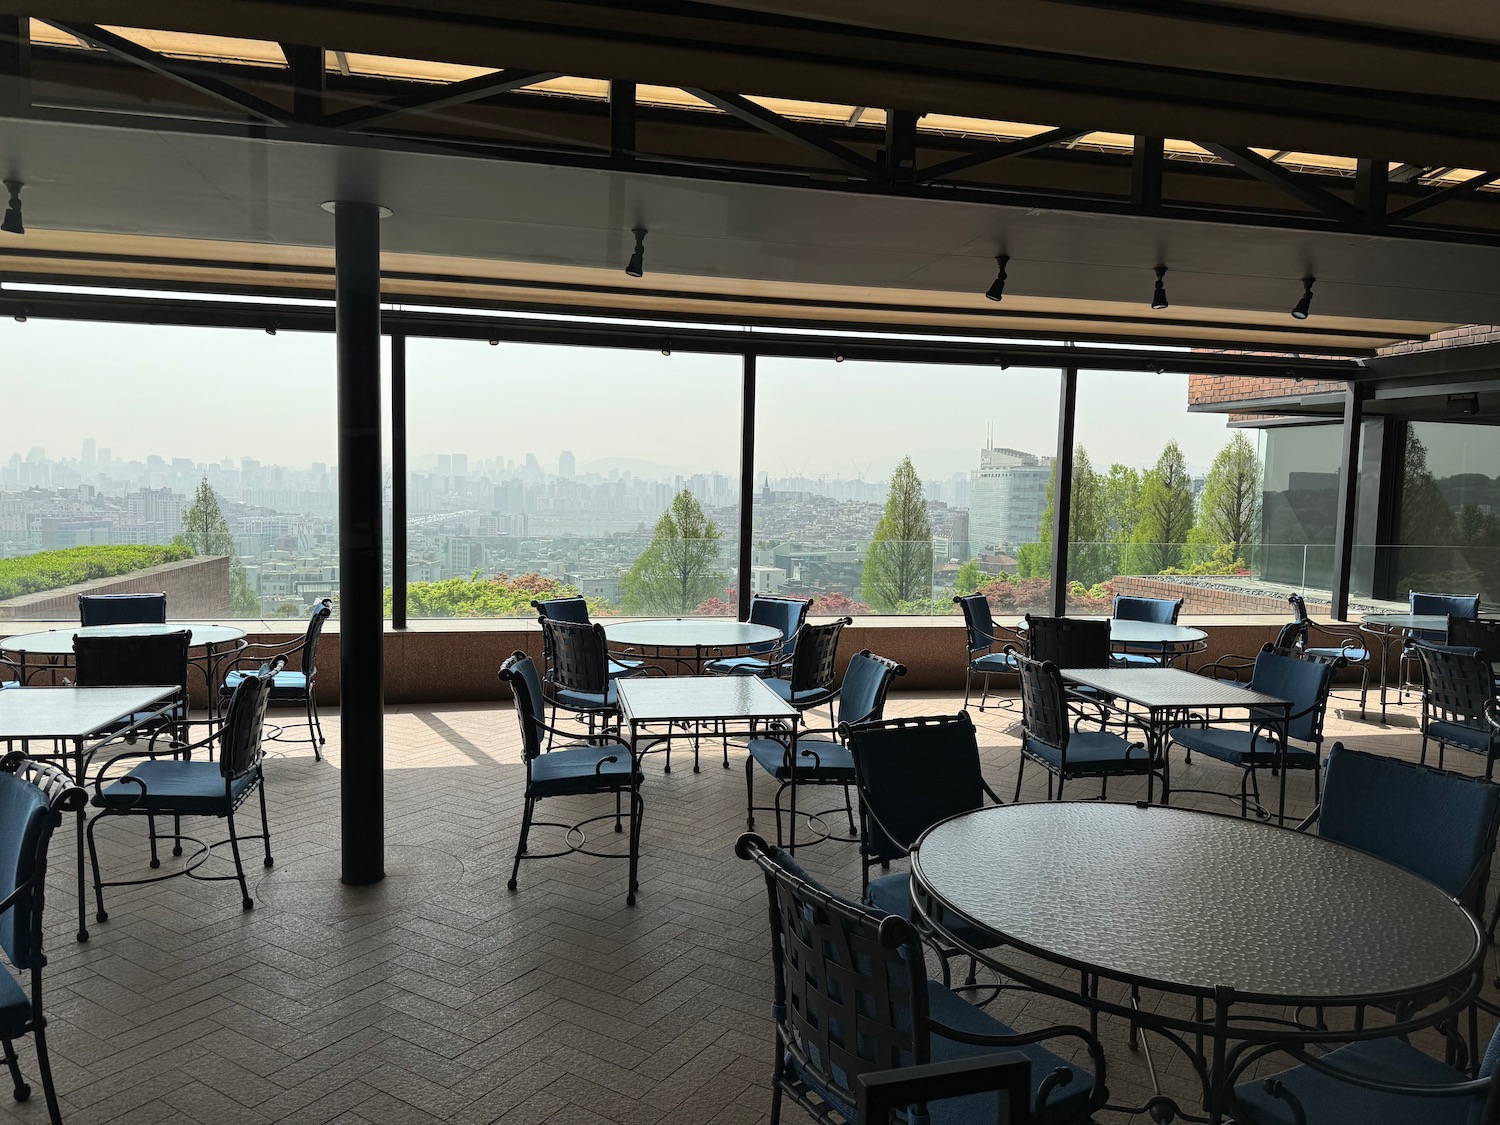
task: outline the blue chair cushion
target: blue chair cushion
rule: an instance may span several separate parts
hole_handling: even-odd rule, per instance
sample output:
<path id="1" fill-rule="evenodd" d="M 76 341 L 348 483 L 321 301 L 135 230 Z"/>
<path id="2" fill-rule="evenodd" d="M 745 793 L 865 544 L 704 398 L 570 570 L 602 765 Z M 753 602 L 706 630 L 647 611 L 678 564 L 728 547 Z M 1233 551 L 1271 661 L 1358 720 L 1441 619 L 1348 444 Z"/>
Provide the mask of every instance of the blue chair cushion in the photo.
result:
<path id="1" fill-rule="evenodd" d="M 557 689 L 554 694 L 557 704 L 565 709 L 580 710 L 594 710 L 611 709 L 616 707 L 618 698 L 616 685 L 612 682 L 607 685 L 607 691 L 602 694 L 581 692 L 564 689 Z"/>
<path id="2" fill-rule="evenodd" d="M 1303 650 L 1306 655 L 1328 658 L 1343 657 L 1351 663 L 1366 663 L 1370 659 L 1368 651 L 1362 648 L 1312 647 Z"/>
<path id="3" fill-rule="evenodd" d="M 25 992 L 15 978 L 8 972 L 0 967 L 0 1037 L 8 1039 L 17 1038 L 27 1030 L 27 1026 L 32 1016 L 32 1005 Z"/>
<path id="4" fill-rule="evenodd" d="M 230 810 L 225 795 L 225 783 L 217 762 L 161 759 L 142 761 L 121 778 L 107 785 L 92 801 L 95 806 L 115 810 L 180 813 L 184 815 L 224 815 Z M 239 801 L 255 782 L 257 774 L 250 772 L 233 781 L 232 800 Z M 140 787 L 125 780 L 131 778 L 144 782 L 146 790 L 143 797 Z"/>
<path id="5" fill-rule="evenodd" d="M 783 700 L 800 709 L 810 708 L 833 697 L 832 691 L 823 688 L 803 690 L 793 693 L 791 689 L 791 681 L 777 678 L 767 680 L 766 685 Z"/>
<path id="6" fill-rule="evenodd" d="M 771 676 L 778 667 L 763 659 L 751 656 L 740 656 L 719 659 L 709 662 L 705 667 L 707 673 L 721 675 L 744 675 Z"/>
<path id="7" fill-rule="evenodd" d="M 283 670 L 274 676 L 270 694 L 271 700 L 305 700 L 307 693 L 307 678 L 302 672 Z M 231 695 L 240 682 L 253 673 L 242 670 L 233 670 L 228 673 L 221 688 L 221 695 Z"/>
<path id="8" fill-rule="evenodd" d="M 1235 765 L 1270 765 L 1277 759 L 1277 741 L 1263 733 L 1251 752 L 1251 731 L 1226 729 L 1219 727 L 1184 727 L 1171 729 L 1168 740 L 1181 745 L 1191 751 Z M 1286 766 L 1290 769 L 1314 769 L 1318 763 L 1317 753 L 1288 744 Z"/>
<path id="9" fill-rule="evenodd" d="M 1428 738 L 1483 753 L 1490 753 L 1497 744 L 1497 736 L 1488 730 L 1484 730 L 1449 721 L 1437 721 L 1429 723 L 1424 732 Z"/>
<path id="10" fill-rule="evenodd" d="M 1073 732 L 1069 738 L 1066 757 L 1068 775 L 1094 776 L 1147 773 L 1151 765 L 1150 755 L 1144 748 L 1134 747 L 1119 735 L 1109 731 Z M 1059 749 L 1028 735 L 1023 740 L 1024 750 L 1043 762 L 1052 772 L 1061 772 L 1063 764 L 1063 754 Z"/>
<path id="11" fill-rule="evenodd" d="M 1127 651 L 1119 652 L 1112 655 L 1112 660 L 1117 664 L 1133 667 L 1165 667 L 1165 658 L 1159 649 L 1153 653 Z"/>
<path id="12" fill-rule="evenodd" d="M 1018 666 L 1014 657 L 1005 653 L 991 653 L 974 658 L 971 665 L 976 671 L 987 672 L 995 672 L 1016 673 Z"/>
<path id="13" fill-rule="evenodd" d="M 613 742 L 604 745 L 568 747 L 541 754 L 530 763 L 531 795 L 538 798 L 564 795 L 583 794 L 613 789 L 641 782 L 641 775 L 633 769 L 633 761 L 629 748 L 622 743 Z M 601 762 L 612 755 L 614 762 Z"/>
<path id="14" fill-rule="evenodd" d="M 910 877 L 908 872 L 896 872 L 870 881 L 863 897 L 864 904 L 887 914 L 892 914 L 905 918 L 910 917 Z M 994 939 L 983 932 L 961 921 L 944 924 L 956 938 L 976 948 L 985 948 L 994 944 Z M 928 908 L 934 917 L 941 918 L 943 911 L 929 903 Z"/>
<path id="15" fill-rule="evenodd" d="M 629 676 L 636 673 L 645 667 L 645 662 L 641 660 L 623 659 L 611 657 L 608 662 L 607 677 Z"/>
<path id="16" fill-rule="evenodd" d="M 1308 1123 L 1327 1125 L 1466 1125 L 1475 1106 L 1475 1098 L 1416 1097 L 1368 1090 L 1300 1066 L 1276 1076 L 1301 1104 Z M 1324 1057 L 1324 1062 L 1347 1072 L 1391 1083 L 1450 1084 L 1465 1080 L 1463 1075 L 1396 1038 L 1349 1044 Z M 1261 1079 L 1234 1088 L 1235 1119 L 1249 1125 L 1295 1125 L 1296 1118 L 1290 1104 L 1267 1093 Z"/>
<path id="17" fill-rule="evenodd" d="M 818 783 L 838 782 L 853 783 L 855 779 L 854 766 L 851 754 L 842 744 L 825 739 L 801 739 L 797 743 L 796 775 L 799 781 Z M 770 739 L 752 739 L 749 744 L 749 754 L 766 772 L 779 781 L 788 781 L 791 775 L 785 764 L 785 748 L 783 743 Z"/>

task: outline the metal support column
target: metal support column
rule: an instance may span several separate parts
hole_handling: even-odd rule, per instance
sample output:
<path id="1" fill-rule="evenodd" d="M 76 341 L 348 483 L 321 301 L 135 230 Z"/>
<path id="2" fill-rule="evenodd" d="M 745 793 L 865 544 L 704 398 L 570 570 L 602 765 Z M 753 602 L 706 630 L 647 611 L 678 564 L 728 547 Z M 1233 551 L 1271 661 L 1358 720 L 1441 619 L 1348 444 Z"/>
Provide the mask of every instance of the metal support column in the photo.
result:
<path id="1" fill-rule="evenodd" d="M 1335 535 L 1334 568 L 1331 595 L 1331 617 L 1337 621 L 1347 621 L 1350 583 L 1356 527 L 1356 500 L 1360 463 L 1359 459 L 1364 393 L 1358 385 L 1351 381 L 1346 386 L 1341 447 L 1341 459 Z"/>
<path id="2" fill-rule="evenodd" d="M 1054 482 L 1051 577 L 1053 589 L 1053 612 L 1056 617 L 1066 614 L 1070 517 L 1077 386 L 1077 369 L 1069 368 L 1063 371 L 1060 388 L 1058 430 Z"/>
<path id="3" fill-rule="evenodd" d="M 381 398 L 380 393 L 380 292 L 379 225 L 382 209 L 372 203 L 340 201 L 330 205 L 335 216 L 338 464 L 340 516 L 341 810 L 342 883 L 353 885 L 373 884 L 384 878 L 383 725 L 383 602 Z"/>
<path id="4" fill-rule="evenodd" d="M 747 353 L 743 358 L 741 419 L 740 500 L 737 594 L 737 615 L 740 620 L 748 620 L 752 592 L 751 579 L 753 542 L 752 532 L 754 497 L 754 452 L 756 393 L 756 355 Z"/>
<path id="5" fill-rule="evenodd" d="M 406 335 L 397 333 L 391 336 L 391 392 L 392 449 L 391 491 L 392 595 L 392 624 L 394 629 L 403 630 L 407 628 L 407 564 L 408 500 L 406 402 Z"/>

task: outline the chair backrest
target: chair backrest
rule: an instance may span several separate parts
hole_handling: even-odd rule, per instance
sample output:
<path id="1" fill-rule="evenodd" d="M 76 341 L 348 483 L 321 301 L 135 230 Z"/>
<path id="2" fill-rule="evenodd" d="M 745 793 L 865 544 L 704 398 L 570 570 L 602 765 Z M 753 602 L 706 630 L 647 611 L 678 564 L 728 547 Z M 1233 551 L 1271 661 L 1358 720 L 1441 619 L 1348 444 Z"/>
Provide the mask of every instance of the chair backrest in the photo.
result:
<path id="1" fill-rule="evenodd" d="M 991 649 L 996 642 L 994 622 L 990 607 L 986 597 L 982 594 L 975 593 L 967 595 L 957 595 L 952 599 L 960 607 L 965 622 L 968 649 L 971 654 Z"/>
<path id="2" fill-rule="evenodd" d="M 788 854 L 747 833 L 736 843 L 737 854 L 758 864 L 765 877 L 769 902 L 774 988 L 773 1016 L 778 1023 L 780 1044 L 844 1119 L 852 1120 L 858 1080 L 867 1073 L 929 1062 L 929 1047 L 925 963 L 913 929 L 906 919 L 871 910 L 838 897 L 812 879 Z"/>
<path id="3" fill-rule="evenodd" d="M 844 617 L 829 623 L 804 626 L 791 665 L 790 681 L 792 693 L 832 688 L 835 677 L 835 666 L 838 646 L 843 628 L 852 624 L 852 618 Z"/>
<path id="4" fill-rule="evenodd" d="M 318 603 L 309 620 L 301 652 L 301 670 L 310 686 L 316 674 L 316 655 L 324 627 L 332 612 L 332 599 L 325 598 Z"/>
<path id="5" fill-rule="evenodd" d="M 1466 618 L 1449 615 L 1447 642 L 1450 647 L 1478 649 L 1491 664 L 1500 662 L 1500 618 Z"/>
<path id="6" fill-rule="evenodd" d="M 76 811 L 86 804 L 87 794 L 59 767 L 32 759 L 17 750 L 0 759 L 0 902 L 15 894 L 12 904 L 0 914 L 0 944 L 17 970 L 38 969 L 44 962 L 41 951 L 46 859 L 52 832 L 61 821 L 61 811 Z"/>
<path id="7" fill-rule="evenodd" d="M 1419 643 L 1414 646 L 1423 664 L 1424 684 L 1424 718 L 1453 722 L 1491 733 L 1486 712 L 1496 697 L 1493 668 L 1479 649 Z"/>
<path id="8" fill-rule="evenodd" d="M 840 724 L 853 724 L 877 720 L 882 717 L 887 693 L 894 677 L 906 674 L 906 668 L 886 658 L 875 655 L 868 650 L 862 650 L 852 657 L 846 669 L 839 696 L 838 719 Z"/>
<path id="9" fill-rule="evenodd" d="M 770 626 L 778 629 L 782 635 L 780 640 L 747 646 L 746 651 L 753 656 L 779 651 L 782 656 L 791 656 L 795 652 L 800 633 L 811 605 L 812 600 L 774 595 L 754 595 L 751 601 L 748 619 L 750 623 Z"/>
<path id="10" fill-rule="evenodd" d="M 1161 624 L 1176 624 L 1184 599 L 1173 599 L 1150 598 L 1120 595 L 1114 599 L 1112 617 L 1119 620 L 1129 620 Z"/>
<path id="11" fill-rule="evenodd" d="M 1323 723 L 1332 675 L 1340 660 L 1321 660 L 1304 658 L 1279 652 L 1272 645 L 1266 645 L 1257 656 L 1249 686 L 1252 690 L 1272 695 L 1289 702 L 1291 718 L 1287 724 L 1287 738 L 1321 744 Z"/>
<path id="12" fill-rule="evenodd" d="M 945 818 L 984 806 L 985 789 L 974 724 L 966 711 L 959 715 L 885 720 L 840 728 L 855 764 L 863 825 L 861 850 L 866 863 L 905 857 L 923 831 Z"/>
<path id="13" fill-rule="evenodd" d="M 603 627 L 597 624 L 548 619 L 540 618 L 544 637 L 544 646 L 550 650 L 551 658 L 550 679 L 560 688 L 581 693 L 603 695 L 608 689 L 607 669 L 608 665 L 607 645 Z"/>
<path id="14" fill-rule="evenodd" d="M 1500 819 L 1500 785 L 1394 758 L 1350 750 L 1336 741 L 1329 752 L 1318 816 L 1319 835 L 1386 859 L 1427 879 L 1477 912 L 1482 912 L 1485 888 Z"/>
<path id="15" fill-rule="evenodd" d="M 1304 597 L 1299 594 L 1294 593 L 1287 596 L 1292 608 L 1294 622 L 1303 625 L 1311 624 L 1311 619 L 1308 613 Z"/>
<path id="16" fill-rule="evenodd" d="M 159 635 L 129 636 L 78 636 L 74 638 L 75 682 L 82 687 L 125 686 L 175 686 L 186 697 L 191 631 L 181 630 Z"/>
<path id="17" fill-rule="evenodd" d="M 1273 644 L 1274 648 L 1284 653 L 1291 653 L 1305 645 L 1311 623 L 1299 621 L 1293 621 L 1282 625 Z"/>
<path id="18" fill-rule="evenodd" d="M 1026 615 L 1029 657 L 1040 662 L 1052 662 L 1060 668 L 1104 668 L 1110 665 L 1110 626 L 1108 620 Z"/>
<path id="19" fill-rule="evenodd" d="M 1480 595 L 1456 595 L 1410 591 L 1409 596 L 1410 613 L 1414 615 L 1449 617 L 1478 618 Z M 1445 640 L 1444 634 L 1430 630 L 1415 630 L 1410 635 L 1411 639 L 1443 644 Z"/>
<path id="20" fill-rule="evenodd" d="M 274 662 L 262 665 L 257 671 L 242 678 L 232 692 L 219 735 L 219 764 L 221 775 L 231 779 L 240 777 L 258 767 L 262 758 L 262 735 L 264 718 L 275 674 L 284 668 L 284 658 L 278 657 Z"/>
<path id="21" fill-rule="evenodd" d="M 166 623 L 166 593 L 123 593 L 119 594 L 85 594 L 78 597 L 81 626 L 143 623 L 156 624 Z"/>
<path id="22" fill-rule="evenodd" d="M 545 703 L 541 679 L 535 664 L 524 652 L 517 650 L 499 667 L 499 678 L 510 685 L 515 699 L 517 718 L 521 728 L 523 757 L 528 764 L 541 754 L 545 733 Z"/>
<path id="23" fill-rule="evenodd" d="M 1040 662 L 1018 654 L 1016 658 L 1022 694 L 1022 726 L 1024 735 L 1062 751 L 1066 750 L 1071 729 L 1066 692 L 1058 667 L 1052 662 Z"/>
<path id="24" fill-rule="evenodd" d="M 574 597 L 534 600 L 529 604 L 538 612 L 539 618 L 588 624 L 590 620 L 586 599 L 580 595 Z"/>

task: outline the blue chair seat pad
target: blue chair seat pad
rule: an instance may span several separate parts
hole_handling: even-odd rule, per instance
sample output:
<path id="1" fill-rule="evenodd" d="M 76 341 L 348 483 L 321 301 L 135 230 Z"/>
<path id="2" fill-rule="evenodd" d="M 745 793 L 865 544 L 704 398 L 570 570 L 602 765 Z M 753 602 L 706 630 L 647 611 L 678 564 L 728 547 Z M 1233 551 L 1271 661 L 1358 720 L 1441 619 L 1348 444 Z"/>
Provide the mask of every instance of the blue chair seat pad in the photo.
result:
<path id="1" fill-rule="evenodd" d="M 1143 747 L 1134 747 L 1120 735 L 1107 731 L 1080 731 L 1070 735 L 1066 754 L 1068 774 L 1092 776 L 1147 773 L 1152 765 L 1149 753 Z M 1030 736 L 1024 738 L 1024 750 L 1044 762 L 1054 772 L 1062 771 L 1063 755 L 1061 750 Z"/>
<path id="2" fill-rule="evenodd" d="M 1005 653 L 990 653 L 973 659 L 972 664 L 975 671 L 988 672 L 1002 672 L 1015 673 L 1018 666 L 1014 657 Z"/>
<path id="3" fill-rule="evenodd" d="M 1305 1067 L 1296 1067 L 1277 1076 L 1302 1105 L 1309 1123 L 1329 1125 L 1467 1125 L 1475 1106 L 1474 1099 L 1449 1097 L 1415 1097 L 1370 1091 L 1324 1075 Z M 1463 1075 L 1404 1042 L 1393 1038 L 1351 1044 L 1326 1055 L 1323 1061 L 1346 1072 L 1386 1082 L 1437 1085 L 1464 1081 Z M 1291 1105 L 1265 1091 L 1262 1079 L 1237 1086 L 1233 1094 L 1238 1108 L 1236 1119 L 1248 1125 L 1296 1125 Z"/>
<path id="4" fill-rule="evenodd" d="M 738 656 L 719 659 L 709 662 L 705 667 L 710 674 L 727 675 L 749 675 L 766 677 L 774 674 L 778 666 L 763 659 L 752 656 Z"/>
<path id="5" fill-rule="evenodd" d="M 1226 729 L 1218 727 L 1184 727 L 1171 729 L 1169 739 L 1193 752 L 1235 765 L 1269 765 L 1277 760 L 1277 741 L 1263 732 L 1251 750 L 1251 731 Z M 1288 744 L 1286 766 L 1290 769 L 1313 769 L 1319 764 L 1316 752 Z"/>
<path id="6" fill-rule="evenodd" d="M 1497 745 L 1498 738 L 1489 731 L 1475 728 L 1458 723 L 1445 721 L 1435 721 L 1428 724 L 1425 734 L 1431 739 L 1483 753 L 1490 753 Z"/>
<path id="7" fill-rule="evenodd" d="M 782 699 L 799 708 L 808 708 L 832 697 L 833 693 L 827 689 L 821 688 L 804 690 L 793 693 L 791 689 L 791 681 L 777 678 L 766 680 L 767 686 Z"/>
<path id="8" fill-rule="evenodd" d="M 608 662 L 607 673 L 609 677 L 627 676 L 638 672 L 645 667 L 645 662 L 641 660 L 625 659 L 611 657 Z"/>
<path id="9" fill-rule="evenodd" d="M 1152 668 L 1165 666 L 1165 655 L 1159 650 L 1152 653 L 1125 651 L 1112 654 L 1112 660 L 1119 664 L 1131 667 L 1141 667 Z"/>
<path id="10" fill-rule="evenodd" d="M 300 671 L 284 671 L 275 674 L 270 693 L 271 700 L 286 699 L 304 700 L 307 693 L 307 677 Z M 226 695 L 232 694 L 235 689 L 250 673 L 244 670 L 233 670 L 227 674 L 220 693 Z"/>
<path id="11" fill-rule="evenodd" d="M 579 692 L 566 689 L 556 689 L 555 698 L 558 705 L 566 709 L 583 710 L 599 710 L 616 708 L 618 698 L 616 685 L 610 682 L 604 694 Z"/>
<path id="12" fill-rule="evenodd" d="M 897 872 L 871 880 L 864 894 L 864 903 L 884 913 L 906 918 L 910 915 L 911 897 L 909 872 Z M 962 921 L 955 920 L 944 924 L 956 938 L 976 948 L 985 948 L 994 944 L 994 938 Z M 935 918 L 941 918 L 943 912 L 934 904 L 929 903 L 928 908 Z"/>
<path id="13" fill-rule="evenodd" d="M 0 1037 L 9 1038 L 17 1038 L 26 1031 L 26 1026 L 32 1015 L 32 1005 L 21 985 L 4 969 L 0 967 Z"/>
<path id="14" fill-rule="evenodd" d="M 163 759 L 142 761 L 121 778 L 106 786 L 91 802 L 97 807 L 126 810 L 175 812 L 187 815 L 225 815 L 229 809 L 225 793 L 225 781 L 217 762 Z M 232 799 L 238 803 L 254 782 L 256 776 L 252 771 L 232 782 Z M 129 777 L 137 779 L 145 784 L 144 797 L 139 786 L 128 781 Z"/>
<path id="15" fill-rule="evenodd" d="M 816 783 L 833 781 L 852 783 L 855 779 L 852 755 L 841 743 L 822 739 L 800 739 L 796 744 L 797 759 L 795 772 L 798 779 Z M 749 754 L 766 772 L 779 781 L 787 781 L 792 776 L 785 763 L 785 744 L 774 739 L 752 739 L 749 744 Z"/>
<path id="16" fill-rule="evenodd" d="M 1303 650 L 1306 655 L 1330 658 L 1343 657 L 1351 663 L 1364 663 L 1369 661 L 1369 652 L 1363 648 L 1310 647 Z"/>
<path id="17" fill-rule="evenodd" d="M 604 745 L 568 747 L 542 754 L 531 761 L 531 795 L 536 798 L 606 791 L 641 782 L 641 775 L 633 769 L 633 761 L 629 748 L 622 743 L 613 742 Z M 617 760 L 599 765 L 602 760 L 612 756 Z"/>

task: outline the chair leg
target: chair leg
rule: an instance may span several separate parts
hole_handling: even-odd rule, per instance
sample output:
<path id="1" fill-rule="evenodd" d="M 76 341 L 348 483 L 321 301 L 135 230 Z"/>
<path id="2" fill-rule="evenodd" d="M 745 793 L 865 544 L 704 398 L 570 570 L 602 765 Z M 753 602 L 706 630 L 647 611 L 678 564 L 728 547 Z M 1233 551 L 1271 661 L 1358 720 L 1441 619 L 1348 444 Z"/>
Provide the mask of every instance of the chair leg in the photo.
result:
<path id="1" fill-rule="evenodd" d="M 31 1088 L 24 1080 L 20 1070 L 18 1057 L 15 1051 L 13 1041 L 9 1039 L 5 1039 L 0 1041 L 3 1048 L 5 1062 L 10 1072 L 12 1078 L 14 1091 L 14 1099 L 18 1102 L 26 1101 L 30 1096 Z"/>
<path id="2" fill-rule="evenodd" d="M 158 854 L 157 834 L 154 814 L 149 814 L 147 818 L 148 826 L 148 835 L 150 850 L 150 859 L 149 866 L 153 869 L 160 868 L 160 862 Z"/>
<path id="3" fill-rule="evenodd" d="M 315 752 L 315 760 L 321 760 L 321 752 L 319 744 L 319 737 L 316 727 L 314 716 L 314 705 L 312 695 L 309 690 L 306 699 L 306 707 L 307 711 L 309 740 Z"/>
<path id="4" fill-rule="evenodd" d="M 38 1066 L 51 1125 L 63 1125 L 50 1064 L 50 1057 L 45 1032 L 45 1020 L 39 1020 L 33 1032 L 35 1042 Z"/>
<path id="5" fill-rule="evenodd" d="M 264 779 L 263 774 L 258 784 L 262 827 L 262 836 L 264 848 L 263 867 L 270 868 L 275 864 L 272 856 L 270 847 L 268 818 Z"/>
<path id="6" fill-rule="evenodd" d="M 769 1121 L 769 1125 L 780 1125 L 782 1098 L 782 1090 L 779 1080 L 773 1079 L 771 1106 Z"/>
<path id="7" fill-rule="evenodd" d="M 755 759 L 751 756 L 747 755 L 745 766 L 746 780 L 747 815 L 746 820 L 748 830 L 753 831 L 755 826 L 753 799 L 753 771 L 755 764 Z"/>
<path id="8" fill-rule="evenodd" d="M 517 888 L 517 878 L 521 860 L 526 851 L 528 839 L 534 811 L 534 799 L 529 795 L 524 799 L 523 812 L 523 817 L 511 876 L 507 884 L 509 890 L 514 892 Z"/>
<path id="9" fill-rule="evenodd" d="M 1019 756 L 1017 778 L 1013 803 L 1019 803 L 1021 794 L 1023 776 L 1026 757 L 1024 753 Z"/>
<path id="10" fill-rule="evenodd" d="M 172 853 L 175 856 L 181 856 L 183 852 L 181 826 L 181 816 L 174 814 L 173 819 L 174 833 Z"/>
<path id="11" fill-rule="evenodd" d="M 641 835 L 641 827 L 644 809 L 644 801 L 638 787 L 632 786 L 631 791 L 633 814 L 632 832 L 629 850 L 629 891 L 627 897 L 627 905 L 634 905 L 639 888 L 638 879 L 638 869 Z"/>
<path id="12" fill-rule="evenodd" d="M 615 824 L 614 829 L 617 834 L 623 832 L 622 811 L 622 792 L 617 789 L 615 793 L 616 799 L 616 803 Z"/>
<path id="13" fill-rule="evenodd" d="M 962 709 L 967 710 L 969 705 L 971 687 L 972 671 L 972 666 L 966 668 L 964 701 Z"/>
<path id="14" fill-rule="evenodd" d="M 1427 753 L 1427 748 L 1428 738 L 1424 731 L 1421 739 L 1419 755 L 1419 764 L 1425 764 Z"/>
<path id="15" fill-rule="evenodd" d="M 981 697 L 978 709 L 983 713 L 987 702 L 988 689 L 990 678 L 988 673 L 981 673 L 981 681 L 982 685 L 981 692 Z"/>
<path id="16" fill-rule="evenodd" d="M 849 787 L 846 783 L 843 787 L 845 799 L 845 809 L 849 827 L 849 834 L 851 838 L 857 837 L 857 830 L 853 816 L 852 801 Z"/>
<path id="17" fill-rule="evenodd" d="M 107 921 L 108 915 L 104 905 L 102 889 L 102 881 L 95 842 L 95 826 L 102 813 L 95 816 L 89 820 L 86 832 L 89 855 L 93 877 L 96 902 L 96 918 L 100 923 Z"/>
<path id="18" fill-rule="evenodd" d="M 231 810 L 226 816 L 229 832 L 230 843 L 235 865 L 237 878 L 242 894 L 242 905 L 245 910 L 253 909 L 254 901 L 249 895 L 247 883 L 244 874 L 234 814 Z"/>

